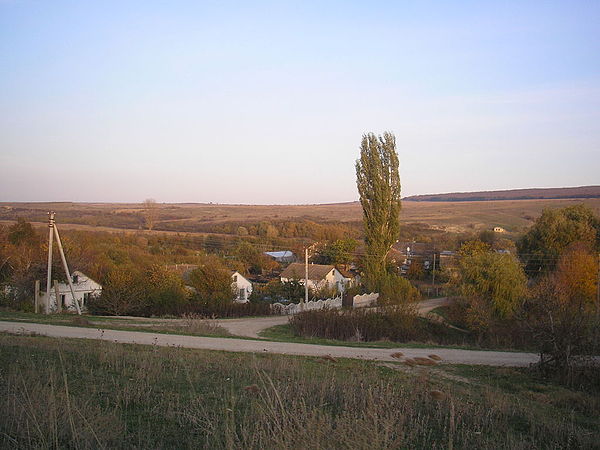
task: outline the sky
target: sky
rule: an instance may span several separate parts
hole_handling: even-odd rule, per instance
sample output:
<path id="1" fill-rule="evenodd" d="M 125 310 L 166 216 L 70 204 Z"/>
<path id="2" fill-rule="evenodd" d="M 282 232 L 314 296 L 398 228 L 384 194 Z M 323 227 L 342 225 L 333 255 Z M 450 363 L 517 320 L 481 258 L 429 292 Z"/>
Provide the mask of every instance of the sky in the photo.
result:
<path id="1" fill-rule="evenodd" d="M 356 201 L 355 166 L 363 133 L 391 131 L 396 137 L 403 196 L 429 193 L 600 184 L 600 1 L 389 1 L 300 1 L 296 2 L 182 1 L 42 1 L 0 0 L 0 201 L 139 202 L 149 197 L 161 202 L 206 202 L 260 204 L 302 204 Z"/>

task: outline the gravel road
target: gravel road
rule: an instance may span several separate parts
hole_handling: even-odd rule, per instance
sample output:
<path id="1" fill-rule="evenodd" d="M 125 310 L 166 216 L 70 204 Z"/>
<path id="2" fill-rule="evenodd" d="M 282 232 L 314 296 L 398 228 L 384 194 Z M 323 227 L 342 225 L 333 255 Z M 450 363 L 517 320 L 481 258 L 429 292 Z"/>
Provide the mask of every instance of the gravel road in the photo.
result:
<path id="1" fill-rule="evenodd" d="M 0 321 L 0 331 L 16 334 L 37 334 L 53 337 L 78 338 L 101 340 L 119 343 L 127 343 L 237 352 L 273 353 L 278 354 L 310 356 L 321 356 L 330 355 L 337 358 L 348 358 L 381 361 L 399 361 L 391 356 L 394 352 L 402 352 L 406 358 L 425 357 L 434 354 L 442 358 L 442 363 L 477 365 L 506 366 L 525 366 L 538 361 L 538 355 L 530 353 L 461 350 L 455 349 L 421 349 L 407 348 L 381 349 L 318 345 L 229 338 L 220 338 L 174 335 L 144 332 L 96 329 L 31 323 Z"/>

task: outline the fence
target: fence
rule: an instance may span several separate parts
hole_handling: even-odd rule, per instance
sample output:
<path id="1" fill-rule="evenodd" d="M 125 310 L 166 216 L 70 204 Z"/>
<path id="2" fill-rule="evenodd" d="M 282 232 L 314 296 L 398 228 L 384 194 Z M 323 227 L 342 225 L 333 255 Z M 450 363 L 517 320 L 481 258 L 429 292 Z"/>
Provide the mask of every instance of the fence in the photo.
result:
<path id="1" fill-rule="evenodd" d="M 287 315 L 295 314 L 302 311 L 325 309 L 340 309 L 342 306 L 342 298 L 340 297 L 323 300 L 311 301 L 304 304 L 304 309 L 299 303 L 297 304 L 293 303 L 286 305 L 279 303 L 274 303 L 272 307 L 274 314 Z M 353 307 L 356 308 L 371 306 L 375 303 L 380 294 L 376 293 L 371 293 L 369 294 L 357 295 L 353 297 Z"/>

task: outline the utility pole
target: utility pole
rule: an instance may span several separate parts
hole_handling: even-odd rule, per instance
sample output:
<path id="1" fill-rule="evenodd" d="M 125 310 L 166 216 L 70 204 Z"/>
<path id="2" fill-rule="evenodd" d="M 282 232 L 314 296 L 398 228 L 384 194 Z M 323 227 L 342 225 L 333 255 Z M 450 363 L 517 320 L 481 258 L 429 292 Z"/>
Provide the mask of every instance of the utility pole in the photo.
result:
<path id="1" fill-rule="evenodd" d="M 56 237 L 57 242 L 62 263 L 67 279 L 75 306 L 78 314 L 81 315 L 81 310 L 78 302 L 76 298 L 74 288 L 72 282 L 71 275 L 67 264 L 62 245 L 60 237 L 56 225 L 54 225 L 54 233 Z M 57 303 L 59 300 L 57 297 Z"/>
<path id="2" fill-rule="evenodd" d="M 432 278 L 432 284 L 435 292 L 435 281 L 436 263 L 436 254 L 434 251 L 433 257 L 433 261 Z M 437 292 L 435 295 L 437 296 Z"/>
<path id="3" fill-rule="evenodd" d="M 39 312 L 40 289 L 40 280 L 35 280 L 34 295 L 34 310 L 36 314 Z"/>
<path id="4" fill-rule="evenodd" d="M 305 297 L 303 302 L 301 302 L 301 310 L 303 310 L 306 303 L 308 303 L 309 296 L 308 283 L 309 276 L 308 257 L 308 247 L 305 247 Z"/>
<path id="5" fill-rule="evenodd" d="M 50 309 L 50 296 L 52 269 L 52 261 L 53 239 L 55 235 L 60 255 L 72 296 L 78 314 L 81 315 L 81 310 L 78 302 L 75 296 L 75 293 L 71 277 L 66 260 L 58 231 L 55 222 L 55 212 L 48 212 L 49 218 L 49 237 L 48 260 L 48 266 L 45 301 L 45 313 L 49 315 Z M 60 300 L 57 295 L 56 302 L 57 300 L 57 305 Z"/>
<path id="6" fill-rule="evenodd" d="M 54 222 L 55 212 L 48 212 L 49 220 L 49 225 L 48 254 L 48 260 L 47 277 L 46 290 L 44 299 L 45 309 L 45 314 L 49 314 L 50 310 L 50 291 L 51 287 L 52 267 L 52 249 L 53 251 Z"/>

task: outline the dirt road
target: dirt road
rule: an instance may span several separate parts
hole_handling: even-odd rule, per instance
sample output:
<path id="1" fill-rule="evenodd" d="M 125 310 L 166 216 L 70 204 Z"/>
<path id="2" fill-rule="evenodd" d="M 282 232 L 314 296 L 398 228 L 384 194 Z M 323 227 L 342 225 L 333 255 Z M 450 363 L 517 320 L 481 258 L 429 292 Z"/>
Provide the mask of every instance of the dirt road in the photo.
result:
<path id="1" fill-rule="evenodd" d="M 273 317 L 253 318 L 225 319 L 217 319 L 218 324 L 228 330 L 232 335 L 259 338 L 259 332 L 273 326 L 285 324 L 288 322 L 288 316 L 271 316 Z M 446 297 L 438 298 L 420 301 L 417 308 L 420 315 L 425 315 L 432 310 L 440 306 L 447 305 L 449 300 Z"/>
<path id="2" fill-rule="evenodd" d="M 242 336 L 246 337 L 259 338 L 258 333 L 263 330 L 278 325 L 287 324 L 289 319 L 288 316 L 271 316 L 269 317 L 250 318 L 228 319 L 217 319 L 218 324 L 227 330 L 231 334 L 237 336 Z"/>
<path id="3" fill-rule="evenodd" d="M 0 331 L 16 334 L 37 334 L 53 337 L 78 338 L 102 340 L 118 343 L 127 343 L 237 352 L 271 353 L 291 355 L 314 356 L 330 355 L 334 357 L 382 361 L 399 361 L 390 355 L 396 352 L 402 352 L 405 357 L 426 357 L 431 354 L 435 354 L 442 358 L 442 363 L 502 366 L 526 366 L 537 361 L 538 355 L 530 353 L 461 350 L 455 349 L 418 349 L 408 348 L 380 349 L 317 345 L 228 338 L 219 338 L 173 335 L 156 333 L 97 329 L 30 323 L 0 321 Z"/>

